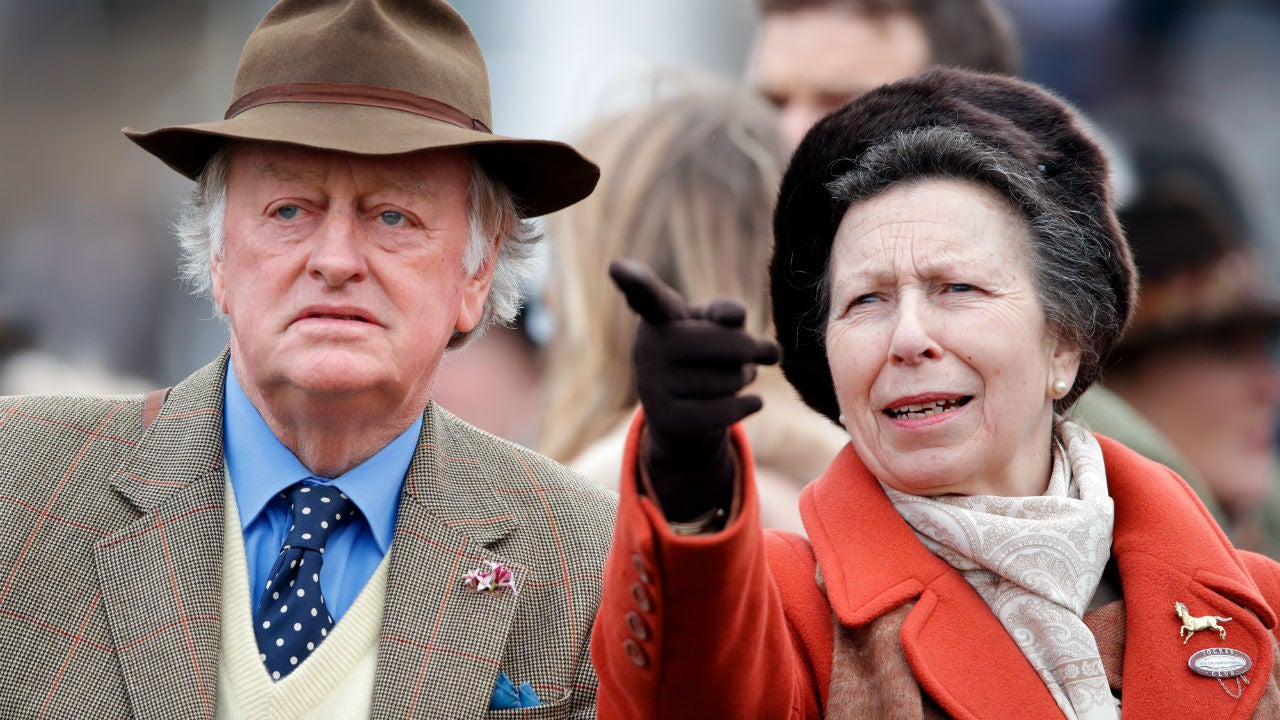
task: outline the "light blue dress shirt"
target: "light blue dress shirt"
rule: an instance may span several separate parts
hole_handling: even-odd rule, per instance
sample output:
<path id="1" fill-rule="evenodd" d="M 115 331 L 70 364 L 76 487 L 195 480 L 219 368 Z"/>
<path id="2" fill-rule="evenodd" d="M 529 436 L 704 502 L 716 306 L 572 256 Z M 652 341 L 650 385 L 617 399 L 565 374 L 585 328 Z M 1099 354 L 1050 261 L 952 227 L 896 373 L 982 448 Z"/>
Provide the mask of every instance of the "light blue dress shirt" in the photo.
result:
<path id="1" fill-rule="evenodd" d="M 252 608 L 256 608 L 270 572 L 291 526 L 288 504 L 278 495 L 293 483 L 304 480 L 336 486 L 350 498 L 360 510 L 360 516 L 336 529 L 327 541 L 319 580 L 327 608 L 335 621 L 340 619 L 362 590 L 391 546 L 401 490 L 422 426 L 421 416 L 405 431 L 369 459 L 336 479 L 317 478 L 277 439 L 257 409 L 248 401 L 229 363 L 225 382 L 224 423 L 224 452 L 243 531 Z"/>

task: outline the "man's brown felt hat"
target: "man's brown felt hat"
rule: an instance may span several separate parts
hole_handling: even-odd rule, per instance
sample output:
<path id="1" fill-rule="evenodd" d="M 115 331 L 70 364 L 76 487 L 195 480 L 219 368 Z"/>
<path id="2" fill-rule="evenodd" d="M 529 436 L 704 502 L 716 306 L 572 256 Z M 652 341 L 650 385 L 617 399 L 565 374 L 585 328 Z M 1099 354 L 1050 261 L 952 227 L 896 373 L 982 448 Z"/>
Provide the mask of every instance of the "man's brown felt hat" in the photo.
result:
<path id="1" fill-rule="evenodd" d="M 515 195 L 525 217 L 533 217 L 567 207 L 590 194 L 599 176 L 599 168 L 564 143 L 503 137 L 491 133 L 489 83 L 482 53 L 465 21 L 443 0 L 282 0 L 264 18 L 247 40 L 235 77 L 232 101 L 222 121 L 166 127 L 146 133 L 125 127 L 126 137 L 192 180 L 226 139 L 268 141 L 367 155 L 391 155 L 433 148 L 465 147 Z"/>

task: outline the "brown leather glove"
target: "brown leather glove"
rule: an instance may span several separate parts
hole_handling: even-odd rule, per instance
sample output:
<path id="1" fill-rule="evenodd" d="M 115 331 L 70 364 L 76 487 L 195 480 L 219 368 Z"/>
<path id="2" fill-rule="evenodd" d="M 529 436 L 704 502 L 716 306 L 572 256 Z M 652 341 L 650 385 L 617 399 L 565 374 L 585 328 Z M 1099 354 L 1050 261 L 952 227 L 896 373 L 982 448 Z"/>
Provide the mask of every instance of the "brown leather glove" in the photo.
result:
<path id="1" fill-rule="evenodd" d="M 733 492 L 734 462 L 728 428 L 764 405 L 758 396 L 740 396 L 736 394 L 755 377 L 757 364 L 775 364 L 780 354 L 774 341 L 753 337 L 742 328 L 747 314 L 742 304 L 732 299 L 716 299 L 703 306 L 690 306 L 677 292 L 659 280 L 643 262 L 621 258 L 610 263 L 609 274 L 640 318 L 633 354 L 638 394 L 646 416 L 647 430 L 640 457 L 668 521 L 688 521 L 715 507 L 727 508 Z"/>

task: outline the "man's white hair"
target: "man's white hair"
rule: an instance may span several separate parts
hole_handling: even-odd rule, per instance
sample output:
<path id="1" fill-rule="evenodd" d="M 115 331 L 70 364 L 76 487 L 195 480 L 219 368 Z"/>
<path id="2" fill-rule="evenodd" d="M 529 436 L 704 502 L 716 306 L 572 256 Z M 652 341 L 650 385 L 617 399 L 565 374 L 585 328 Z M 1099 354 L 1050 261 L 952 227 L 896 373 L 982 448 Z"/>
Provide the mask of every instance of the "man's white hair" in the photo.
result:
<path id="1" fill-rule="evenodd" d="M 491 323 L 508 324 L 515 320 L 522 303 L 522 291 L 533 270 L 537 245 L 542 237 L 540 224 L 535 220 L 523 218 L 513 195 L 500 181 L 490 175 L 471 154 L 468 205 L 469 240 L 462 259 L 468 275 L 476 273 L 497 248 L 492 282 L 481 319 L 474 330 L 467 334 L 455 333 L 448 344 L 450 348 L 460 347 L 473 338 L 480 337 Z M 196 293 L 211 298 L 211 260 L 222 255 L 224 247 L 228 170 L 234 145 L 228 142 L 213 155 L 199 177 L 174 226 L 182 252 L 181 267 L 183 278 Z M 221 310 L 215 305 L 215 312 L 221 317 Z"/>

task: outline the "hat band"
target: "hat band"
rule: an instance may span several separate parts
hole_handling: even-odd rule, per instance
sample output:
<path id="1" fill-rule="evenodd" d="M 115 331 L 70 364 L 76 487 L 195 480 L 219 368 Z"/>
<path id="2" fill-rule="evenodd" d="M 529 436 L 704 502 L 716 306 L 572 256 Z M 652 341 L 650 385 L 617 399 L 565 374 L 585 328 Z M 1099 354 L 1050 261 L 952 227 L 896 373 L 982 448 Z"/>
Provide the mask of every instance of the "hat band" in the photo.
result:
<path id="1" fill-rule="evenodd" d="M 492 132 L 485 123 L 441 101 L 397 89 L 354 83 L 322 82 L 295 82 L 269 85 L 247 93 L 232 103 L 223 118 L 229 120 L 252 108 L 267 104 L 291 102 L 306 103 L 327 103 L 369 106 L 410 112 L 425 117 L 449 123 L 461 128 L 488 133 Z"/>

